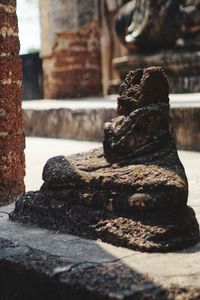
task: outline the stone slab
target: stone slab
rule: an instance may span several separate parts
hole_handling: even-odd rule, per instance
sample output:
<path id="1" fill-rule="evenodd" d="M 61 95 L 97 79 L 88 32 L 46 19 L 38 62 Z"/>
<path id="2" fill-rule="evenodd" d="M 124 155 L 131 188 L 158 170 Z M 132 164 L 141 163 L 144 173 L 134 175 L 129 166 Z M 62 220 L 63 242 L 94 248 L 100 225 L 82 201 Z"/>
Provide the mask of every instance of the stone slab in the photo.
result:
<path id="1" fill-rule="evenodd" d="M 33 136 L 76 139 L 81 140 L 101 141 L 103 138 L 103 127 L 105 122 L 109 121 L 116 116 L 116 103 L 117 95 L 112 95 L 112 96 L 77 99 L 55 100 L 45 100 L 23 101 L 24 118 L 24 128 L 27 136 Z M 200 109 L 200 94 L 196 93 L 197 94 L 174 94 L 170 95 L 171 103 L 171 114 L 174 121 L 174 131 L 176 138 L 178 148 L 185 150 L 200 150 L 200 139 L 199 135 L 200 129 L 200 124 L 198 120 L 198 117 Z"/>
<path id="2" fill-rule="evenodd" d="M 173 93 L 186 93 L 199 92 L 200 85 L 198 73 L 199 73 L 200 61 L 200 54 L 198 50 L 190 51 L 189 49 L 183 50 L 177 49 L 179 50 L 169 50 L 159 51 L 152 53 L 145 54 L 140 52 L 134 54 L 121 57 L 117 57 L 113 59 L 113 63 L 122 81 L 130 70 L 135 70 L 139 68 L 154 66 L 161 66 L 165 71 L 167 75 L 169 83 L 170 89 Z"/>
<path id="3" fill-rule="evenodd" d="M 24 295 L 31 297 L 37 295 L 38 286 L 43 289 L 44 295 L 36 299 L 47 299 L 41 297 L 51 297 L 48 299 L 53 299 L 49 290 L 50 285 L 54 289 L 54 285 L 59 286 L 63 291 L 61 296 L 56 288 L 53 295 L 60 299 L 64 299 L 64 295 L 70 295 L 68 299 L 85 299 L 83 295 L 87 295 L 87 299 L 120 299 L 128 299 L 127 296 L 132 297 L 131 299 L 148 299 L 146 294 L 155 299 L 177 299 L 183 291 L 186 297 L 182 299 L 199 299 L 189 296 L 191 293 L 199 296 L 199 258 L 200 244 L 187 250 L 168 254 L 147 254 L 116 247 L 107 244 L 80 239 L 74 236 L 56 233 L 41 229 L 25 226 L 10 222 L 7 215 L 4 211 L 8 211 L 13 207 L 6 208 L 2 206 L 0 214 L 0 275 L 3 288 L 1 291 L 2 295 L 2 299 L 18 299 L 15 294 L 20 295 L 20 299 L 26 299 Z M 7 295 L 8 291 L 4 288 L 5 284 L 5 276 L 9 276 L 6 280 L 8 285 L 12 277 L 12 295 Z M 18 284 L 18 277 L 23 281 L 23 287 Z M 29 295 L 30 285 L 30 280 L 33 295 Z M 173 289 L 175 289 L 175 295 L 170 295 Z M 133 298 L 136 292 L 138 298 Z"/>

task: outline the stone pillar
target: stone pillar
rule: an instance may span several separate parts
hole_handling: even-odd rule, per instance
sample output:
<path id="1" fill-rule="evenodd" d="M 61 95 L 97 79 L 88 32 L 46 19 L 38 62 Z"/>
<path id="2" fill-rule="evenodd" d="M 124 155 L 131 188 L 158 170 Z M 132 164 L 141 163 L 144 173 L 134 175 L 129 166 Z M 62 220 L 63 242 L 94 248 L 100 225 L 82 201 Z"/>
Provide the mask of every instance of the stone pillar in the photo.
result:
<path id="1" fill-rule="evenodd" d="M 19 49 L 20 47 L 18 35 L 18 28 L 16 12 L 16 0 L 0 0 L 0 205 L 7 203 L 15 199 L 15 197 L 24 191 L 24 182 L 23 180 L 25 172 L 24 161 L 24 136 L 22 124 L 22 111 L 21 107 L 22 93 L 22 67 L 19 55 Z"/>
<path id="2" fill-rule="evenodd" d="M 96 96 L 102 94 L 101 69 L 100 38 L 100 28 L 98 14 L 98 0 L 40 0 L 41 24 L 41 56 L 43 59 L 44 85 L 44 90 L 45 98 L 60 98 L 73 97 Z"/>

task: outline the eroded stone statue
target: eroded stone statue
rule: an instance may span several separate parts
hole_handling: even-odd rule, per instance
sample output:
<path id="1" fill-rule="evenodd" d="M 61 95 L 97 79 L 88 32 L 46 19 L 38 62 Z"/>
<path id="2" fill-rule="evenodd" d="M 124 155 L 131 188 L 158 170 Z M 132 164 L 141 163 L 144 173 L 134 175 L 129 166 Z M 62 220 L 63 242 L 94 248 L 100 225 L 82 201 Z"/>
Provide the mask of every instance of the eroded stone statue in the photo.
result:
<path id="1" fill-rule="evenodd" d="M 194 244 L 199 241 L 199 227 L 193 209 L 187 206 L 188 186 L 186 175 L 178 156 L 172 133 L 169 111 L 168 84 L 166 76 L 160 67 L 153 67 L 145 69 L 139 69 L 134 72 L 130 72 L 121 86 L 117 109 L 119 116 L 110 122 L 105 124 L 105 130 L 103 148 L 96 149 L 85 153 L 76 154 L 69 157 L 61 156 L 50 158 L 44 167 L 43 174 L 44 183 L 38 192 L 28 192 L 17 199 L 14 212 L 9 216 L 13 220 L 32 223 L 49 228 L 64 231 L 84 237 L 97 239 L 117 245 L 144 251 L 166 251 L 183 248 Z"/>
<path id="2" fill-rule="evenodd" d="M 116 16 L 115 26 L 117 34 L 124 45 L 131 51 L 139 49 L 147 52 L 152 50 L 163 49 L 168 49 L 178 47 L 185 48 L 199 48 L 200 44 L 200 1 L 196 0 L 132 0 L 122 6 L 119 10 Z"/>

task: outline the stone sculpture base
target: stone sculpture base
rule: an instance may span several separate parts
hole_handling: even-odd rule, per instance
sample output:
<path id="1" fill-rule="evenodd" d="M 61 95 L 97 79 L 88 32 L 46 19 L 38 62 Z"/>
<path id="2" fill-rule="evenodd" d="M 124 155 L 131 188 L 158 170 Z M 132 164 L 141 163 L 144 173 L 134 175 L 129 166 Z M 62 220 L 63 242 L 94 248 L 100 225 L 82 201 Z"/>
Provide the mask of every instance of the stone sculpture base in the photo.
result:
<path id="1" fill-rule="evenodd" d="M 199 239 L 199 226 L 192 209 L 187 206 L 188 190 L 188 184 L 184 169 L 179 159 L 173 137 L 169 113 L 168 83 L 165 74 L 161 68 L 152 67 L 144 70 L 140 69 L 129 73 L 120 88 L 117 109 L 119 116 L 104 125 L 104 133 L 103 148 L 95 149 L 88 152 L 74 155 L 69 157 L 61 156 L 50 158 L 44 166 L 42 178 L 44 182 L 39 192 L 26 193 L 17 199 L 14 212 L 9 216 L 13 220 L 18 220 L 25 223 L 29 222 L 57 230 L 61 230 L 84 237 L 97 239 L 117 245 L 143 251 L 166 251 L 180 249 L 195 244 Z"/>
<path id="2" fill-rule="evenodd" d="M 39 191 L 26 193 L 17 199 L 14 212 L 10 214 L 11 220 L 38 225 L 47 228 L 61 231 L 91 239 L 100 239 L 105 242 L 137 250 L 152 252 L 161 252 L 183 248 L 195 244 L 199 239 L 199 227 L 192 209 L 185 205 L 181 193 L 184 188 L 183 174 L 180 167 L 176 161 L 176 152 L 171 149 L 160 149 L 154 156 L 145 154 L 145 163 L 143 157 L 115 163 L 109 163 L 104 157 L 101 148 L 82 154 L 78 154 L 67 158 L 60 156 L 50 159 L 44 167 L 43 176 L 45 182 Z M 178 209 L 176 209 L 176 203 L 170 203 L 171 195 L 176 196 Z M 155 191 L 150 183 L 149 185 L 149 180 L 154 183 Z M 180 206 L 179 200 L 183 201 L 182 209 Z M 175 174 L 175 169 L 179 175 Z M 69 177 L 72 183 L 69 183 Z M 143 160 L 143 168 L 141 163 Z"/>
<path id="3" fill-rule="evenodd" d="M 152 66 L 162 66 L 166 73 L 169 81 L 170 93 L 196 93 L 200 92 L 200 80 L 199 76 L 200 68 L 200 55 L 199 51 L 191 51 L 177 50 L 175 51 L 170 50 L 166 51 L 155 52 L 150 54 L 138 54 L 130 55 L 113 59 L 113 64 L 119 75 L 122 82 L 126 75 L 130 70 L 134 70 L 138 68 L 142 68 Z M 108 92 L 111 94 L 114 93 L 118 94 L 119 88 L 121 82 L 112 84 L 111 82 Z"/>
<path id="4" fill-rule="evenodd" d="M 40 192 L 30 192 L 17 201 L 22 201 L 20 208 L 9 215 L 12 221 L 19 221 L 26 224 L 32 224 L 53 230 L 57 230 L 89 239 L 99 239 L 105 242 L 118 246 L 126 247 L 135 250 L 151 252 L 164 252 L 181 249 L 196 244 L 199 240 L 199 229 L 193 209 L 188 206 L 183 208 L 182 211 L 164 215 L 152 213 L 137 214 L 133 217 L 126 215 L 121 215 L 103 210 L 95 210 L 89 207 L 78 205 L 72 205 L 49 198 Z"/>

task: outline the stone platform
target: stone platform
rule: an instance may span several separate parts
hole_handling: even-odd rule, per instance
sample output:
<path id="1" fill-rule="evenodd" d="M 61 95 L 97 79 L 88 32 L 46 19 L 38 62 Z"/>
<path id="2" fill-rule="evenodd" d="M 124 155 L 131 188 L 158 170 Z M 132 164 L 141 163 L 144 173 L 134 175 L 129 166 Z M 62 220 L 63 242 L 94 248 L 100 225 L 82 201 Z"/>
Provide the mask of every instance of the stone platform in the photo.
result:
<path id="1" fill-rule="evenodd" d="M 103 137 L 103 124 L 116 116 L 116 101 L 117 95 L 111 95 L 113 96 L 90 98 L 58 100 L 45 100 L 23 101 L 24 118 L 24 126 L 27 137 L 28 136 L 63 138 L 82 140 L 101 141 Z M 188 150 L 200 150 L 200 125 L 199 121 L 200 107 L 200 94 L 196 93 L 192 94 L 171 94 L 170 96 L 171 112 L 176 142 L 179 149 Z"/>
<path id="2" fill-rule="evenodd" d="M 199 279 L 200 275 L 199 261 L 200 257 L 200 243 L 185 250 L 171 253 L 160 254 L 143 253 L 109 245 L 98 241 L 90 241 L 74 236 L 28 226 L 24 226 L 9 221 L 7 213 L 13 209 L 13 205 L 0 208 L 0 278 L 1 282 L 0 299 L 4 300 L 33 299 L 132 299 L 192 299 L 200 299 Z M 27 159 L 32 161 L 32 167 L 28 165 L 27 173 L 29 185 L 27 189 L 31 188 L 30 182 L 34 183 L 41 174 L 38 174 L 36 164 L 40 159 L 37 154 L 39 144 L 42 153 L 46 152 L 46 159 L 60 147 L 64 155 L 74 151 L 88 150 L 92 144 L 62 140 L 50 140 L 27 138 Z M 199 175 L 200 153 L 179 151 L 179 155 L 186 170 L 189 182 L 189 203 L 194 209 L 198 220 L 200 223 L 200 194 L 199 185 L 200 179 Z"/>
<path id="3" fill-rule="evenodd" d="M 165 71 L 169 81 L 170 89 L 172 93 L 198 93 L 200 88 L 199 70 L 200 66 L 200 51 L 190 51 L 188 48 L 187 51 L 178 49 L 180 50 L 166 50 L 149 53 L 136 53 L 121 57 L 114 58 L 112 62 L 116 70 L 119 75 L 121 80 L 123 80 L 128 72 L 133 69 L 134 70 L 141 68 L 153 66 L 161 66 Z"/>

